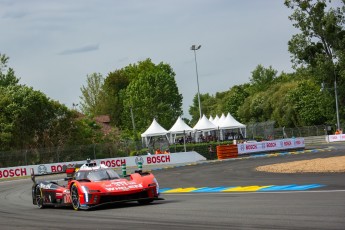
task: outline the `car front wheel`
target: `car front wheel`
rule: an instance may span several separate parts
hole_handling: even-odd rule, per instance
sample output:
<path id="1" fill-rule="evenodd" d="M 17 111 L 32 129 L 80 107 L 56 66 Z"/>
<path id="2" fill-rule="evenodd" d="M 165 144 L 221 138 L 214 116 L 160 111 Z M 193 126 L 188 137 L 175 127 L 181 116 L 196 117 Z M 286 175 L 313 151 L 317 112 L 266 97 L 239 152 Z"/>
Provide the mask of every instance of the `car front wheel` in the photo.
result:
<path id="1" fill-rule="evenodd" d="M 80 206 L 80 202 L 78 188 L 76 184 L 73 184 L 71 188 L 71 195 L 72 201 L 72 205 L 74 209 L 75 210 L 79 210 Z"/>

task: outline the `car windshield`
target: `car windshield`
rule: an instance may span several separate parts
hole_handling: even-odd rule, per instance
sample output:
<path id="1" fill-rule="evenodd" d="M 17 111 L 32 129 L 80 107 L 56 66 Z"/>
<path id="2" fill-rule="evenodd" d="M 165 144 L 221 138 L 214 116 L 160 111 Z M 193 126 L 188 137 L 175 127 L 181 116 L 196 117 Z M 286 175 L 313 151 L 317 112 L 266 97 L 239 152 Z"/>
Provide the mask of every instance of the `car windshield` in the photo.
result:
<path id="1" fill-rule="evenodd" d="M 110 169 L 96 169 L 98 170 L 86 171 L 78 171 L 75 176 L 76 181 L 77 180 L 81 180 L 86 179 L 92 181 L 111 180 L 120 178 L 119 176 L 114 170 Z"/>

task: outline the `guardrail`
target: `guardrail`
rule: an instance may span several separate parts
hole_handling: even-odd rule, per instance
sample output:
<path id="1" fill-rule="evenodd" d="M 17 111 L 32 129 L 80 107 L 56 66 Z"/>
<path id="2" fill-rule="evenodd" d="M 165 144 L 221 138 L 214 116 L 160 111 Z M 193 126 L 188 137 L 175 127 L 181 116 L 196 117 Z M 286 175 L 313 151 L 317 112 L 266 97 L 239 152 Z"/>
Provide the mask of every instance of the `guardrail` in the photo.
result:
<path id="1" fill-rule="evenodd" d="M 304 137 L 305 143 L 306 146 L 316 144 L 323 144 L 327 143 L 326 141 L 327 135 L 324 135 L 320 136 L 314 136 Z"/>
<path id="2" fill-rule="evenodd" d="M 120 168 L 124 164 L 127 166 L 137 166 L 139 162 L 143 165 L 164 165 L 171 164 L 192 163 L 203 160 L 207 159 L 194 151 L 190 152 L 186 152 L 166 154 L 150 155 L 143 155 L 130 157 L 114 158 L 100 159 L 94 160 L 98 165 L 103 164 L 111 168 Z M 19 177 L 24 176 L 29 176 L 30 170 L 34 170 L 34 174 L 42 174 L 58 172 L 63 172 L 64 166 L 69 166 L 77 164 L 82 164 L 86 161 L 74 161 L 72 162 L 64 162 L 48 164 L 33 165 L 12 167 L 6 168 L 0 168 L 0 179 L 7 178 Z"/>

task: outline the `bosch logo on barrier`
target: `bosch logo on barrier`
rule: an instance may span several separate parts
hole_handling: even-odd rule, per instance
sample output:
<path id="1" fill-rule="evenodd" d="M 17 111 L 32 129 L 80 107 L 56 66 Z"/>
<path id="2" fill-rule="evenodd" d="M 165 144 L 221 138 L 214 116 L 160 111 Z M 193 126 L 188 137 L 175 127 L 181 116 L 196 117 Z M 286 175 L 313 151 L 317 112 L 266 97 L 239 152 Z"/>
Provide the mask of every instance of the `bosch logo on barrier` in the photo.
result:
<path id="1" fill-rule="evenodd" d="M 119 159 L 115 160 L 107 160 L 101 161 L 101 164 L 103 164 L 107 166 L 108 167 L 113 167 L 111 168 L 117 167 L 121 167 L 122 164 L 126 164 L 126 159 Z"/>
<path id="2" fill-rule="evenodd" d="M 51 168 L 51 172 L 63 172 L 64 170 L 64 166 L 67 167 L 64 165 L 52 165 Z"/>
<path id="3" fill-rule="evenodd" d="M 246 145 L 246 150 L 253 150 L 257 149 L 257 145 Z"/>
<path id="4" fill-rule="evenodd" d="M 17 168 L 15 169 L 10 169 L 0 170 L 0 179 L 3 178 L 14 177 L 25 176 L 27 175 L 26 168 Z"/>
<path id="5" fill-rule="evenodd" d="M 284 141 L 284 146 L 291 146 L 292 144 L 292 142 L 290 141 Z"/>
<path id="6" fill-rule="evenodd" d="M 170 162 L 170 155 L 165 155 L 159 156 L 159 155 L 157 156 L 147 157 L 147 164 L 151 164 L 162 163 Z"/>
<path id="7" fill-rule="evenodd" d="M 266 146 L 268 147 L 266 148 L 273 148 L 277 147 L 277 146 L 276 142 L 268 142 Z"/>
<path id="8" fill-rule="evenodd" d="M 144 160 L 143 157 L 138 157 L 138 155 L 135 159 L 135 162 L 137 166 L 139 162 L 142 164 L 144 164 Z"/>

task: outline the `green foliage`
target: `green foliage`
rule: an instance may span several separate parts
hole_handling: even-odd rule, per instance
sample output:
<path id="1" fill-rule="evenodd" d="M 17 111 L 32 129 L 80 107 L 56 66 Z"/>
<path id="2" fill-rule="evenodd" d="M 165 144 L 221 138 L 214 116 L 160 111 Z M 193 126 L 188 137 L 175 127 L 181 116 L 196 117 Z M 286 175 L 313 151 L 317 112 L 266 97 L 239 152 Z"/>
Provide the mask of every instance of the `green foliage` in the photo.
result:
<path id="1" fill-rule="evenodd" d="M 234 86 L 229 90 L 221 101 L 221 104 L 225 106 L 222 108 L 222 112 L 230 112 L 230 114 L 234 117 L 239 117 L 238 110 L 245 100 L 249 95 L 247 88 L 248 89 L 249 88 L 249 84 L 245 84 L 241 85 L 236 85 Z"/>
<path id="2" fill-rule="evenodd" d="M 145 63 L 139 63 L 138 69 L 142 70 L 135 79 L 131 81 L 127 88 L 123 92 L 122 96 L 123 96 L 124 109 L 122 118 L 124 122 L 122 126 L 130 130 L 132 126 L 130 110 L 132 109 L 136 128 L 141 132 L 145 131 L 155 117 L 163 127 L 168 128 L 172 126 L 178 116 L 182 115 L 182 95 L 179 94 L 175 79 L 175 75 L 170 66 L 166 64 L 162 63 L 155 65 L 150 61 L 143 62 Z M 142 64 L 149 65 L 145 68 L 141 67 Z M 135 70 L 130 72 L 136 72 Z"/>
<path id="3" fill-rule="evenodd" d="M 0 87 L 0 122 L 0 134 L 3 138 L 0 139 L 2 149 L 19 148 L 30 148 L 52 143 L 56 141 L 51 140 L 54 135 L 57 136 L 62 133 L 66 133 L 66 127 L 62 127 L 61 126 L 63 121 L 68 117 L 68 112 L 67 108 L 47 98 L 44 94 L 29 87 L 25 86 L 13 85 L 15 86 Z M 61 128 L 59 132 L 56 130 L 52 131 L 53 127 L 61 127 Z"/>
<path id="4" fill-rule="evenodd" d="M 15 75 L 14 70 L 11 68 L 7 68 L 7 64 L 9 59 L 10 58 L 5 55 L 0 53 L 0 87 L 5 87 L 13 85 L 16 85 L 19 81 L 19 80 Z"/>
<path id="5" fill-rule="evenodd" d="M 334 102 L 331 95 L 326 92 L 321 92 L 319 86 L 314 83 L 316 82 L 308 81 L 303 81 L 298 84 L 297 88 L 296 88 L 289 93 L 288 98 L 289 102 L 293 105 L 293 107 L 296 112 L 296 120 L 298 121 L 298 125 L 304 126 L 329 123 L 332 119 L 334 112 L 333 106 Z"/>
<path id="6" fill-rule="evenodd" d="M 292 60 L 296 68 L 301 67 L 305 67 L 310 70 L 316 83 L 325 82 L 328 86 L 337 80 L 339 99 L 340 117 L 344 117 L 345 113 L 345 99 L 345 70 L 345 1 L 332 5 L 333 1 L 319 0 L 318 1 L 312 0 L 298 1 L 300 0 L 286 0 L 284 5 L 293 10 L 293 14 L 289 17 L 295 27 L 300 30 L 300 33 L 293 36 L 289 43 L 289 50 L 292 55 Z"/>
<path id="7" fill-rule="evenodd" d="M 103 114 L 109 114 L 111 118 L 111 122 L 117 127 L 121 127 L 123 123 L 121 117 L 124 110 L 123 105 L 123 98 L 121 98 L 122 93 L 127 87 L 129 85 L 130 79 L 133 75 L 129 69 L 128 71 L 128 75 L 124 69 L 120 69 L 109 73 L 104 82 L 103 90 L 105 96 L 103 104 L 104 104 L 104 109 Z"/>
<path id="8" fill-rule="evenodd" d="M 133 113 L 134 124 L 137 132 L 144 132 L 155 117 L 163 127 L 169 128 L 175 122 L 176 118 L 182 114 L 182 96 L 178 91 L 177 85 L 175 79 L 175 74 L 172 69 L 168 64 L 160 63 L 156 65 L 149 58 L 136 64 L 132 64 L 108 74 L 103 87 L 105 97 L 104 104 L 105 104 L 103 112 L 110 115 L 114 124 L 122 130 L 132 130 L 132 137 L 138 138 L 138 134 L 133 132 L 133 127 L 131 109 Z"/>
<path id="9" fill-rule="evenodd" d="M 92 116 L 101 115 L 103 111 L 104 94 L 103 91 L 103 80 L 104 82 L 102 75 L 98 73 L 94 73 L 90 75 L 87 75 L 87 85 L 81 87 L 82 96 L 80 97 L 81 101 L 80 103 L 81 111 L 85 114 L 91 115 Z"/>
<path id="10" fill-rule="evenodd" d="M 252 76 L 250 79 L 251 86 L 251 90 L 255 93 L 255 92 L 259 92 L 264 90 L 272 84 L 276 77 L 277 71 L 275 70 L 270 66 L 269 68 L 265 68 L 261 65 L 258 65 L 254 71 L 252 71 Z"/>

